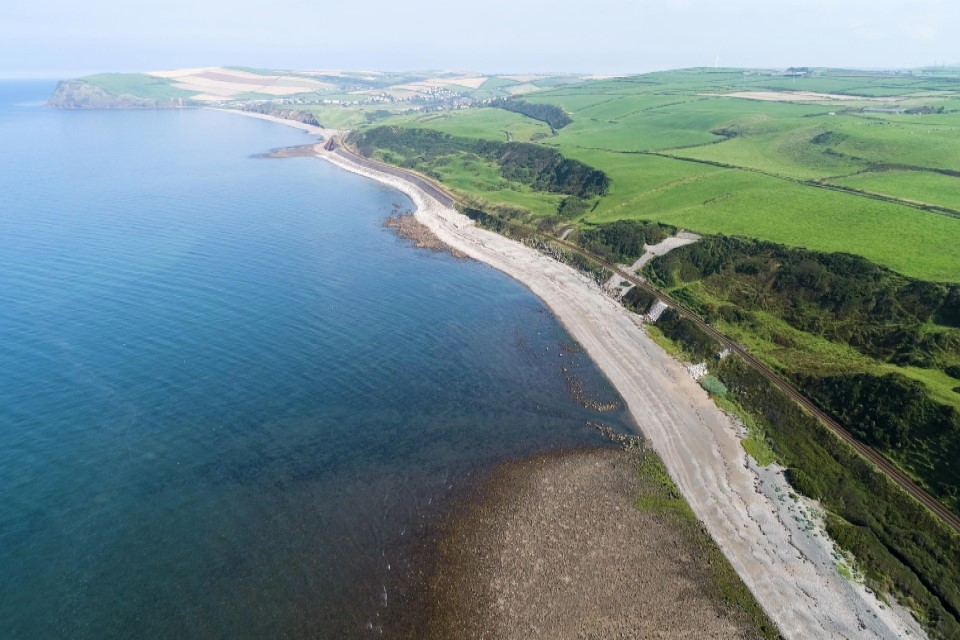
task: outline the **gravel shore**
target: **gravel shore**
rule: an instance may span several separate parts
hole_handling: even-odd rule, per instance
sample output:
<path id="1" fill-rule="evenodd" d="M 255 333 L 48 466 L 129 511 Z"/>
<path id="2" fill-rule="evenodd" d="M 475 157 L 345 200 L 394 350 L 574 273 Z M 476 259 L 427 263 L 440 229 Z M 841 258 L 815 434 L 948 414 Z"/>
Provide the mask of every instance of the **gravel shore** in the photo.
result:
<path id="1" fill-rule="evenodd" d="M 724 561 L 705 535 L 691 537 L 689 523 L 672 513 L 636 508 L 636 501 L 657 489 L 637 473 L 637 453 L 615 447 L 555 453 L 499 465 L 474 500 L 455 514 L 440 549 L 439 568 L 428 589 L 434 606 L 424 638 L 560 639 L 565 638 L 745 638 L 760 637 L 749 616 L 737 606 L 724 603 L 716 587 L 713 563 Z"/>
<path id="2" fill-rule="evenodd" d="M 832 543 L 807 518 L 783 511 L 779 499 L 791 491 L 780 469 L 761 479 L 740 445 L 741 431 L 731 418 L 722 412 L 679 363 L 649 339 L 637 319 L 582 274 L 526 246 L 475 225 L 470 219 L 436 200 L 399 171 L 361 166 L 344 157 L 320 151 L 319 156 L 348 170 L 388 184 L 409 196 L 416 206 L 416 217 L 446 244 L 519 280 L 549 306 L 573 338 L 583 347 L 616 388 L 652 449 L 662 460 L 685 500 L 769 617 L 787 638 L 876 638 L 925 637 L 923 631 L 904 608 L 882 602 L 862 585 L 845 579 L 837 570 Z"/>

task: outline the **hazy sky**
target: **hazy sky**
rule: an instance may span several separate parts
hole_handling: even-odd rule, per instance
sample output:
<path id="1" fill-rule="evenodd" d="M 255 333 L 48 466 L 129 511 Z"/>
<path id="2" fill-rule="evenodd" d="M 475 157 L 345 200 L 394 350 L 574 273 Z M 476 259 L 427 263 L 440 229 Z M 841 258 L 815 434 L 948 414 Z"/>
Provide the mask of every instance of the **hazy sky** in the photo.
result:
<path id="1" fill-rule="evenodd" d="M 562 71 L 622 73 L 691 66 L 713 66 L 718 56 L 721 66 L 800 66 L 905 67 L 960 63 L 960 0 L 578 0 L 336 0 L 5 0 L 0 11 L 0 76 L 65 76 L 105 70 L 132 71 L 215 65 L 239 65 L 282 68 L 458 69 L 484 71 Z"/>

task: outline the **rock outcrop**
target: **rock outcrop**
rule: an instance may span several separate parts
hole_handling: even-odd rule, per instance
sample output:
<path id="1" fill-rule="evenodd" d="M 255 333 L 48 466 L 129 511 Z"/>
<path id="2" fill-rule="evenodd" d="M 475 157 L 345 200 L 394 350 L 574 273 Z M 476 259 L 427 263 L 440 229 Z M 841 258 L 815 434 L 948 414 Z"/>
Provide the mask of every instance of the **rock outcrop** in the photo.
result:
<path id="1" fill-rule="evenodd" d="M 129 94 L 117 95 L 111 94 L 103 88 L 82 80 L 67 80 L 59 82 L 47 103 L 49 107 L 68 109 L 161 109 L 180 108 L 194 105 L 191 101 L 178 97 L 162 98 L 150 98 L 137 96 Z"/>

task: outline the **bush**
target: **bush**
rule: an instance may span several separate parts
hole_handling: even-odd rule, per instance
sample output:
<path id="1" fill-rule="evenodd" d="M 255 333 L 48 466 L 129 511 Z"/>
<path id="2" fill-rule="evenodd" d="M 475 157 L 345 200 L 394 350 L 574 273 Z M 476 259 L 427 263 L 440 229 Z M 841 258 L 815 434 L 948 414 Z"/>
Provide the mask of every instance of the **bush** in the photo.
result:
<path id="1" fill-rule="evenodd" d="M 353 132 L 347 138 L 347 142 L 355 147 L 362 156 L 371 157 L 377 153 L 391 153 L 390 162 L 429 173 L 431 165 L 435 165 L 447 156 L 465 154 L 496 163 L 502 176 L 506 179 L 526 184 L 535 190 L 566 194 L 588 199 L 606 193 L 610 183 L 605 173 L 578 161 L 565 158 L 557 150 L 530 143 L 504 142 L 458 137 L 432 130 L 381 126 Z"/>
<path id="2" fill-rule="evenodd" d="M 948 328 L 960 323 L 960 297 L 958 286 L 909 279 L 857 256 L 839 253 L 822 253 L 765 242 L 721 236 L 710 236 L 654 259 L 646 269 L 653 280 L 668 287 L 676 287 L 699 280 L 712 295 L 744 310 L 758 309 L 782 319 L 794 328 L 852 346 L 866 355 L 898 364 L 929 367 L 960 352 L 960 333 Z M 929 322 L 939 323 L 940 327 L 929 328 Z"/>
<path id="3" fill-rule="evenodd" d="M 878 471 L 760 374 L 736 356 L 731 356 L 718 363 L 717 374 L 740 405 L 760 420 L 779 461 L 787 467 L 787 477 L 796 490 L 820 501 L 828 513 L 828 531 L 840 547 L 854 554 L 869 586 L 880 592 L 891 591 L 913 607 L 926 622 L 932 637 L 960 638 L 960 537 Z"/>
<path id="4" fill-rule="evenodd" d="M 632 288 L 623 296 L 622 303 L 626 308 L 636 313 L 641 314 L 647 313 L 657 298 L 654 294 L 641 287 L 636 286 Z"/>
<path id="5" fill-rule="evenodd" d="M 712 375 L 708 375 L 703 377 L 699 380 L 699 384 L 707 391 L 711 394 L 717 396 L 725 396 L 727 392 L 726 386 L 716 377 Z"/>
<path id="6" fill-rule="evenodd" d="M 645 246 L 656 244 L 675 233 L 676 228 L 654 222 L 635 220 L 622 220 L 611 223 L 604 224 L 585 229 L 579 234 L 579 241 L 588 250 L 603 256 L 612 261 L 631 263 L 644 254 Z"/>
<path id="7" fill-rule="evenodd" d="M 655 324 L 666 337 L 679 344 L 682 349 L 695 361 L 707 360 L 715 356 L 721 349 L 720 344 L 713 338 L 703 332 L 695 322 L 682 316 L 673 308 L 668 308 L 660 316 Z"/>
<path id="8" fill-rule="evenodd" d="M 498 99 L 491 102 L 490 106 L 516 112 L 526 116 L 547 123 L 554 131 L 569 125 L 573 121 L 560 106 L 550 104 L 529 103 L 518 99 Z"/>
<path id="9" fill-rule="evenodd" d="M 929 397 L 922 383 L 897 374 L 878 376 L 867 374 L 822 377 L 796 376 L 805 393 L 864 442 L 886 453 L 921 479 L 922 483 L 954 511 L 960 510 L 960 470 L 956 463 L 960 458 L 960 412 Z"/>

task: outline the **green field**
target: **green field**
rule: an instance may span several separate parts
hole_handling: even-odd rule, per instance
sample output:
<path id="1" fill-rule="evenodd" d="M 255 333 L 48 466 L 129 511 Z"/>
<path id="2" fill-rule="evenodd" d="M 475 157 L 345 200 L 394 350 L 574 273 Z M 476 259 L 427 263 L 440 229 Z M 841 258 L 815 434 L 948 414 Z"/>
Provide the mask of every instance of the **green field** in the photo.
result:
<path id="1" fill-rule="evenodd" d="M 380 140 L 363 152 L 434 175 L 486 215 L 475 218 L 497 230 L 535 227 L 549 233 L 573 226 L 569 240 L 608 260 L 630 264 L 648 243 L 678 227 L 703 233 L 703 239 L 652 261 L 644 269 L 646 277 L 786 378 L 862 440 L 886 456 L 953 510 L 960 512 L 960 475 L 954 465 L 960 450 L 960 255 L 960 79 L 958 73 L 889 74 L 819 70 L 813 77 L 786 78 L 763 72 L 690 70 L 582 83 L 524 95 L 523 102 L 559 105 L 573 121 L 553 131 L 540 122 L 503 109 L 479 108 L 383 119 L 354 141 Z M 749 430 L 743 448 L 762 464 L 781 462 L 796 490 L 822 502 L 830 534 L 873 590 L 894 594 L 920 618 L 934 637 L 956 637 L 958 616 L 956 536 L 829 434 L 826 429 L 735 357 L 716 362 L 717 343 L 670 310 L 649 330 L 656 340 L 687 361 L 707 361 L 717 379 L 709 387 L 721 405 L 742 415 Z M 512 140 L 533 142 L 605 174 L 609 184 L 586 197 L 567 197 L 560 179 L 548 190 L 483 149 Z M 623 303 L 641 314 L 653 297 L 627 296 Z M 780 91 L 834 94 L 790 103 Z M 736 92 L 767 92 L 734 98 Z"/>
<path id="2" fill-rule="evenodd" d="M 524 95 L 525 101 L 560 105 L 574 121 L 550 137 L 537 121 L 491 109 L 471 109 L 415 118 L 397 117 L 396 124 L 439 130 L 454 135 L 501 140 L 510 132 L 516 140 L 535 140 L 608 173 L 613 185 L 581 223 L 633 218 L 658 220 L 699 232 L 738 234 L 811 249 L 852 252 L 915 278 L 949 282 L 960 281 L 960 154 L 960 78 L 949 73 L 920 75 L 822 71 L 817 77 L 785 78 L 737 70 L 692 70 L 580 83 Z M 743 91 L 801 91 L 853 96 L 859 99 L 798 103 L 726 97 Z M 488 201 L 518 204 L 518 199 L 489 190 L 477 182 L 475 195 Z M 552 198 L 544 194 L 545 204 L 526 204 L 535 215 L 549 214 Z M 958 210 L 957 216 L 922 209 L 925 205 Z M 923 114 L 893 113 L 921 109 Z"/>
<path id="3" fill-rule="evenodd" d="M 131 95 L 144 98 L 158 99 L 181 98 L 188 99 L 193 96 L 194 92 L 181 90 L 173 86 L 173 81 L 144 74 L 130 73 L 105 73 L 92 76 L 86 78 L 90 83 L 100 87 L 109 93 L 116 96 Z"/>
<path id="4" fill-rule="evenodd" d="M 416 115 L 400 116 L 390 121 L 390 125 L 419 128 L 427 128 L 464 137 L 494 139 L 504 141 L 527 141 L 551 135 L 550 127 L 544 123 L 519 114 L 501 109 L 467 109 L 469 110 L 450 111 Z"/>
<path id="5" fill-rule="evenodd" d="M 867 172 L 843 178 L 831 179 L 831 183 L 852 188 L 951 208 L 960 210 L 960 179 L 950 176 L 929 172 L 889 170 L 891 171 Z"/>

